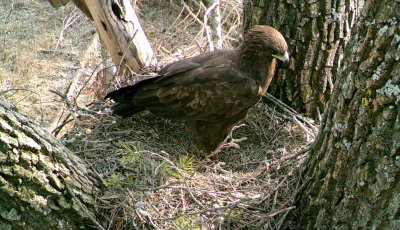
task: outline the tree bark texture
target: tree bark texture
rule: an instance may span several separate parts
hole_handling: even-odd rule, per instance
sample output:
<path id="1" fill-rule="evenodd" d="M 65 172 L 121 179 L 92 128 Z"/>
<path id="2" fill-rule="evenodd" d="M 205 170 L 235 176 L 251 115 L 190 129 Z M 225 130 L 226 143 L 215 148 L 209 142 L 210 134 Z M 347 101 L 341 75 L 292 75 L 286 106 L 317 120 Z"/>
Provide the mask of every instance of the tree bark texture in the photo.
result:
<path id="1" fill-rule="evenodd" d="M 91 170 L 87 168 L 81 160 L 67 149 L 49 133 L 41 129 L 38 124 L 32 123 L 24 116 L 18 113 L 14 107 L 0 98 L 0 229 L 72 229 L 87 228 L 97 223 L 95 213 L 95 196 L 99 191 L 100 181 Z"/>
<path id="2" fill-rule="evenodd" d="M 298 217 L 299 229 L 400 229 L 400 65 L 399 61 L 400 57 L 400 2 L 395 0 L 385 1 L 374 0 L 367 1 L 362 12 L 360 20 L 352 33 L 352 37 L 343 60 L 343 71 L 339 73 L 332 97 L 318 137 L 306 166 L 305 177 L 309 182 L 300 197 Z"/>
<path id="3" fill-rule="evenodd" d="M 274 80 L 270 87 L 269 92 L 300 112 L 315 118 L 324 111 L 325 106 L 331 95 L 334 79 L 341 67 L 340 62 L 344 49 L 351 34 L 351 30 L 359 16 L 359 11 L 363 5 L 363 0 L 338 0 L 316 1 L 298 1 L 276 0 L 267 1 L 261 0 L 244 0 L 244 27 L 245 31 L 257 24 L 265 24 L 277 28 L 284 36 L 288 42 L 291 59 L 288 69 L 279 68 Z"/>

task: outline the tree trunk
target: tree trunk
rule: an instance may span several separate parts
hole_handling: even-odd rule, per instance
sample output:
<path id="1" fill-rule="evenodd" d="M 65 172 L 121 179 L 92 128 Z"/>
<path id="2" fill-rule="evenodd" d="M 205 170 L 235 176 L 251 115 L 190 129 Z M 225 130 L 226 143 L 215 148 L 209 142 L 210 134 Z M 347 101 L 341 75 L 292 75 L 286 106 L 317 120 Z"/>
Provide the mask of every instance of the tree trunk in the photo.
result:
<path id="1" fill-rule="evenodd" d="M 340 58 L 350 36 L 353 27 L 359 15 L 359 11 L 362 7 L 361 1 L 355 0 L 299 1 L 275 0 L 269 1 L 253 0 L 244 2 L 244 27 L 245 31 L 257 24 L 265 24 L 277 28 L 284 36 L 288 42 L 291 59 L 289 69 L 279 68 L 268 92 L 272 94 L 300 112 L 315 118 L 324 111 L 325 106 L 331 95 L 334 79 L 340 69 Z"/>
<path id="2" fill-rule="evenodd" d="M 0 98 L 0 229 L 72 229 L 87 228 L 91 226 L 101 227 L 95 216 L 95 196 L 99 191 L 100 181 L 94 173 L 84 165 L 82 161 L 67 149 L 49 133 L 41 129 L 38 124 L 32 123 L 25 117 L 17 112 L 15 108 Z"/>
<path id="3" fill-rule="evenodd" d="M 305 179 L 310 181 L 299 198 L 299 209 L 296 221 L 301 229 L 364 229 L 400 229 L 400 63 L 400 39 L 399 34 L 400 2 L 395 0 L 382 1 L 375 0 L 366 2 L 360 20 L 352 33 L 352 37 L 343 60 L 343 71 L 339 73 L 338 80 L 318 137 L 306 166 Z"/>
<path id="4" fill-rule="evenodd" d="M 119 71 L 119 75 L 123 75 L 130 74 L 130 71 L 137 71 L 143 68 L 158 64 L 152 49 L 152 48 L 142 28 L 131 3 L 129 0 L 99 0 L 95 1 L 83 0 L 72 0 L 76 6 L 95 22 L 101 38 L 110 54 L 114 64 L 116 65 Z M 70 0 L 48 0 L 55 8 L 65 4 Z"/>
<path id="5" fill-rule="evenodd" d="M 152 48 L 142 28 L 131 3 L 129 0 L 100 0 L 96 1 L 88 0 L 84 0 L 90 13 L 93 18 L 101 38 L 105 44 L 110 54 L 113 61 L 117 66 L 121 73 L 124 71 L 129 70 L 137 71 L 142 68 L 157 64 L 154 56 Z"/>

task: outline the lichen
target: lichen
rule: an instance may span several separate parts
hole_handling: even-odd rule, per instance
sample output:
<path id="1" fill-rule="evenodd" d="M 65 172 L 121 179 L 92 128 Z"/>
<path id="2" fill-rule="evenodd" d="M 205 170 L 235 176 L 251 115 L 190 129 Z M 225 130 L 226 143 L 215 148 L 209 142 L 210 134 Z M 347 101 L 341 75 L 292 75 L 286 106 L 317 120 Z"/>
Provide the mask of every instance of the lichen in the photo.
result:
<path id="1" fill-rule="evenodd" d="M 344 129 L 344 125 L 341 123 L 335 123 L 333 129 L 334 127 L 333 134 L 336 138 L 337 137 L 342 133 Z"/>
<path id="2" fill-rule="evenodd" d="M 347 150 L 350 151 L 352 144 L 351 142 L 346 139 L 343 139 L 343 143 Z"/>
<path id="3" fill-rule="evenodd" d="M 400 35 L 396 34 L 394 35 L 394 39 L 396 43 L 399 42 L 400 42 Z"/>
<path id="4" fill-rule="evenodd" d="M 400 86 L 398 85 L 393 84 L 392 80 L 390 78 L 383 87 L 377 90 L 376 91 L 378 95 L 384 95 L 388 97 L 394 97 L 396 98 L 396 102 L 397 104 L 400 100 Z"/>
<path id="5" fill-rule="evenodd" d="M 339 11 L 338 13 L 335 8 L 332 8 L 331 11 L 332 16 L 333 20 L 337 21 L 341 21 L 342 19 L 342 15 Z"/>
<path id="6" fill-rule="evenodd" d="M 341 123 L 335 123 L 334 128 L 340 132 L 342 132 L 343 131 L 344 125 Z"/>
<path id="7" fill-rule="evenodd" d="M 380 30 L 379 28 L 378 34 L 379 36 L 383 36 L 385 32 L 389 29 L 389 26 L 388 25 L 384 25 Z"/>
<path id="8" fill-rule="evenodd" d="M 0 164 L 5 163 L 7 160 L 7 154 L 6 154 L 1 151 L 0 152 Z"/>
<path id="9" fill-rule="evenodd" d="M 385 69 L 385 65 L 386 66 L 384 62 L 380 64 L 374 72 L 372 76 L 372 78 L 374 81 L 378 81 L 380 79 L 381 75 L 382 74 L 384 69 Z"/>

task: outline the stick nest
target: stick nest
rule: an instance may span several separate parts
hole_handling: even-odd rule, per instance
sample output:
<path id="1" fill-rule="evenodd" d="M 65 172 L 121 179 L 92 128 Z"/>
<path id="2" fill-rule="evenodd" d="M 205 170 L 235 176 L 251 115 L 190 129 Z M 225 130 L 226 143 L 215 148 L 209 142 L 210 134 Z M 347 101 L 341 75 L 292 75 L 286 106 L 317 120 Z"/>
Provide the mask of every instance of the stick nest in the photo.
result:
<path id="1" fill-rule="evenodd" d="M 302 187 L 299 175 L 307 146 L 314 138 L 309 135 L 316 132 L 311 128 L 305 131 L 306 124 L 288 120 L 288 115 L 278 107 L 259 102 L 249 113 L 244 122 L 245 126 L 234 131 L 234 138 L 248 138 L 240 143 L 240 148 L 229 148 L 222 151 L 219 156 L 219 161 L 209 161 L 194 144 L 192 135 L 185 127 L 184 123 L 160 118 L 148 113 L 142 113 L 127 119 L 121 119 L 110 115 L 106 104 L 93 105 L 93 111 L 101 111 L 92 114 L 87 120 L 82 120 L 76 131 L 63 138 L 65 144 L 94 168 L 104 179 L 106 189 L 99 199 L 99 208 L 104 214 L 112 229 L 150 228 L 157 229 L 212 229 L 216 228 L 247 229 L 250 225 L 259 230 L 264 227 L 279 228 L 288 212 L 294 208 L 295 193 Z"/>

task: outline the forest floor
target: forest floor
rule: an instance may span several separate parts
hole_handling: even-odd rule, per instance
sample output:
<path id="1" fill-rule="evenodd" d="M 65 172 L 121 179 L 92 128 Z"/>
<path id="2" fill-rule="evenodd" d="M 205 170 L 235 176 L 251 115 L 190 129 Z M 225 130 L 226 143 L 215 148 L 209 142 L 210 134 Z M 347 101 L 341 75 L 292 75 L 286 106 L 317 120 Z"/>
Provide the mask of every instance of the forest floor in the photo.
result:
<path id="1" fill-rule="evenodd" d="M 207 160 L 194 144 L 192 136 L 182 122 L 165 120 L 146 113 L 136 115 L 129 119 L 121 119 L 111 116 L 109 109 L 110 103 L 102 100 L 104 93 L 120 85 L 115 79 L 111 84 L 104 84 L 103 57 L 104 50 L 100 44 L 95 25 L 71 4 L 58 9 L 52 8 L 48 1 L 34 0 L 5 0 L 0 2 L 0 96 L 15 104 L 20 110 L 63 141 L 68 148 L 81 157 L 102 176 L 107 186 L 99 200 L 99 209 L 110 229 L 279 229 L 288 212 L 294 209 L 296 191 L 301 190 L 301 164 L 308 154 L 304 151 L 315 138 L 316 128 L 309 120 L 266 99 L 252 108 L 243 122 L 244 126 L 234 131 L 234 138 L 247 138 L 240 143 L 240 148 L 225 149 L 220 153 L 218 162 Z M 201 26 L 178 1 L 139 1 L 137 11 L 143 27 L 154 49 L 160 65 L 197 54 L 207 49 L 207 41 Z M 240 40 L 242 18 L 239 0 L 223 1 L 222 9 L 225 47 L 235 47 Z M 189 8 L 201 18 L 205 11 L 193 5 Z"/>

